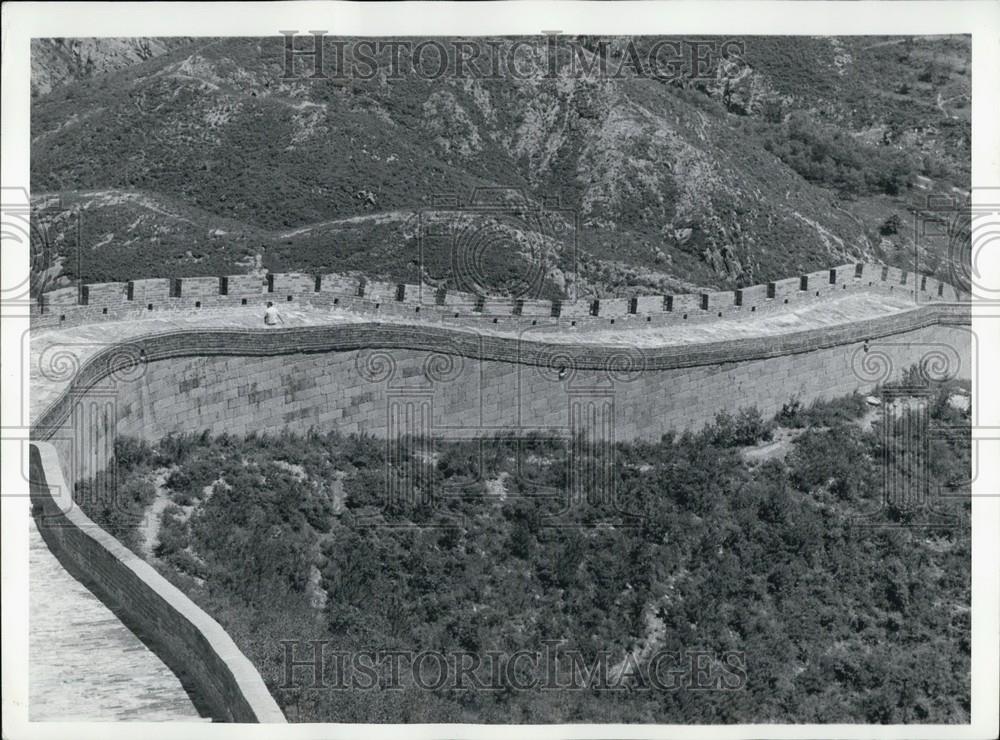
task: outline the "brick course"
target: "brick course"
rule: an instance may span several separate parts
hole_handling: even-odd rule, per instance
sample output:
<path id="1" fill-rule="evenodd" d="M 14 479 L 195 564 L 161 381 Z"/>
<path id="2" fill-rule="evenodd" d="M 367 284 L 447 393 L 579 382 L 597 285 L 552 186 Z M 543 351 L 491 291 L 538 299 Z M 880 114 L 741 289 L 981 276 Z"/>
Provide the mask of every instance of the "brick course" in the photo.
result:
<path id="1" fill-rule="evenodd" d="M 216 297 L 220 295 L 220 278 L 214 277 L 183 277 L 178 279 L 177 292 L 178 297 L 189 298 L 212 297 Z"/>
<path id="2" fill-rule="evenodd" d="M 572 398 L 613 397 L 615 435 L 618 440 L 657 439 L 662 433 L 700 427 L 718 412 L 756 405 L 766 417 L 774 414 L 794 395 L 804 402 L 867 390 L 942 347 L 953 355 L 966 377 L 970 368 L 971 338 L 967 312 L 945 304 L 930 304 L 913 311 L 847 325 L 783 335 L 649 349 L 533 342 L 530 329 L 519 339 L 452 331 L 444 327 L 362 324 L 258 330 L 220 330 L 180 331 L 132 340 L 131 348 L 143 351 L 146 361 L 139 373 L 117 372 L 123 361 L 117 346 L 99 353 L 81 365 L 72 387 L 36 419 L 34 437 L 52 440 L 70 460 L 78 479 L 104 466 L 115 433 L 155 440 L 171 432 L 291 429 L 302 432 L 312 427 L 386 435 L 390 400 L 417 396 L 429 398 L 434 436 L 443 438 L 476 436 L 514 430 L 568 433 Z M 100 400 L 113 418 L 92 417 L 90 398 Z M 80 429 L 90 429 L 91 436 L 73 446 Z"/>
<path id="3" fill-rule="evenodd" d="M 95 524 L 66 498 L 69 488 L 63 476 L 59 453 L 52 444 L 33 442 L 29 449 L 29 456 L 32 509 L 43 539 L 67 570 L 87 585 L 132 630 L 142 635 L 144 641 L 176 674 L 183 675 L 215 721 L 284 723 L 285 719 L 258 672 L 216 621 L 210 617 L 152 567 Z"/>

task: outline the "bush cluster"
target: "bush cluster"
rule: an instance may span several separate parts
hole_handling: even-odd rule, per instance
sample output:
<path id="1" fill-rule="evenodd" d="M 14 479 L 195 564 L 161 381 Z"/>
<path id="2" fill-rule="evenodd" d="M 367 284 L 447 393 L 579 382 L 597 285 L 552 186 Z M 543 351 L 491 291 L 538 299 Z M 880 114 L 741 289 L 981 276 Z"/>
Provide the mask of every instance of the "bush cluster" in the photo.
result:
<path id="1" fill-rule="evenodd" d="M 702 431 L 607 447 L 540 434 L 457 442 L 406 440 L 390 460 L 380 439 L 335 434 L 169 437 L 154 447 L 120 440 L 121 488 L 137 501 L 148 501 L 150 472 L 172 469 L 166 491 L 191 503 L 165 508 L 154 564 L 224 624 L 261 672 L 291 719 L 314 721 L 617 721 L 698 722 L 777 721 L 958 722 L 968 719 L 969 633 L 969 522 L 934 534 L 937 545 L 928 549 L 922 529 L 855 527 L 854 522 L 879 502 L 882 465 L 907 463 L 885 457 L 881 430 L 865 431 L 857 422 L 859 401 L 852 397 L 803 409 L 792 404 L 775 422 L 765 422 L 754 408 L 720 416 Z M 326 640 L 342 651 L 371 648 L 511 653 L 556 637 L 591 661 L 604 650 L 616 661 L 647 640 L 661 649 L 743 650 L 750 680 L 740 692 L 426 691 L 412 685 L 383 693 L 309 691 L 306 678 L 284 689 L 281 639 Z M 968 475 L 969 439 L 955 434 L 936 449 L 930 483 L 961 491 Z M 745 461 L 740 448 L 769 438 L 776 423 L 805 429 L 786 458 L 759 463 Z M 968 418 L 935 396 L 931 412 L 954 425 Z M 127 541 L 129 530 L 92 507 L 97 519 Z M 566 492 L 573 486 L 578 505 L 566 507 Z M 585 526 L 595 516 L 614 525 Z M 890 431 L 905 436 L 905 423 Z"/>

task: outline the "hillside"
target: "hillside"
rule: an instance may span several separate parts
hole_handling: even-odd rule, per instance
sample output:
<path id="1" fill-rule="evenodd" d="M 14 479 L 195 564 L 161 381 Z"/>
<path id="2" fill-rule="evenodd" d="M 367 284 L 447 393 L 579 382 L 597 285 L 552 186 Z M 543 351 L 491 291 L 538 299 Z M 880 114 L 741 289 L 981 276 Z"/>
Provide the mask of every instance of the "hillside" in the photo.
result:
<path id="1" fill-rule="evenodd" d="M 969 502 L 961 498 L 970 465 L 969 414 L 951 403 L 961 386 L 946 382 L 932 387 L 932 420 L 967 433 L 936 441 L 926 469 L 932 491 L 949 489 L 948 513 L 961 518 L 949 527 L 906 526 L 924 519 L 909 508 L 884 512 L 901 526 L 857 526 L 880 502 L 883 465 L 904 476 L 911 463 L 893 453 L 915 423 L 908 412 L 889 422 L 856 395 L 803 407 L 791 401 L 776 419 L 764 421 L 754 409 L 719 416 L 699 433 L 617 445 L 614 478 L 621 510 L 637 514 L 633 526 L 574 526 L 601 512 L 588 502 L 563 506 L 567 442 L 543 436 L 459 442 L 407 440 L 391 465 L 384 441 L 334 432 L 243 437 L 201 434 L 166 437 L 155 444 L 118 439 L 118 489 L 96 480 L 82 483 L 73 495 L 96 521 L 142 556 L 221 623 L 264 678 L 289 720 L 304 722 L 661 722 L 963 723 L 969 720 Z M 375 650 L 467 656 L 477 671 L 456 681 L 452 662 L 439 683 L 436 665 L 417 683 L 405 659 L 394 681 L 382 659 L 367 683 L 355 683 L 361 668 L 342 657 Z M 491 680 L 491 657 L 540 653 L 549 645 L 556 657 L 551 663 L 522 663 Z M 311 639 L 326 645 L 323 684 L 308 670 Z M 689 651 L 702 651 L 703 680 L 684 668 Z M 416 495 L 386 500 L 387 480 Z M 295 640 L 296 670 L 285 661 L 287 640 Z M 585 445 L 589 466 L 607 454 Z M 912 371 L 901 385 L 913 389 Z"/>
<path id="2" fill-rule="evenodd" d="M 611 295 L 756 283 L 855 259 L 913 264 L 913 213 L 932 192 L 952 195 L 969 190 L 969 43 L 967 38 L 754 38 L 743 39 L 743 50 L 713 61 L 712 73 L 700 79 L 584 78 L 570 73 L 571 54 L 560 55 L 553 79 L 540 72 L 518 80 L 389 78 L 384 69 L 372 79 L 283 79 L 282 39 L 198 39 L 123 67 L 80 77 L 34 99 L 32 111 L 32 181 L 40 244 L 60 282 L 269 270 L 337 271 L 511 293 Z M 33 69 L 49 69 L 57 47 L 36 45 Z M 611 41 L 611 65 L 620 64 L 626 40 Z M 947 254 L 923 255 L 924 268 L 934 272 Z M 593 53 L 596 40 L 579 40 Z M 479 207 L 500 199 L 504 208 Z"/>
<path id="3" fill-rule="evenodd" d="M 186 37 L 165 38 L 40 38 L 32 40 L 31 75 L 31 93 L 33 98 L 50 92 L 55 88 L 97 75 L 124 68 L 161 55 L 179 47 L 192 43 L 193 39 Z"/>

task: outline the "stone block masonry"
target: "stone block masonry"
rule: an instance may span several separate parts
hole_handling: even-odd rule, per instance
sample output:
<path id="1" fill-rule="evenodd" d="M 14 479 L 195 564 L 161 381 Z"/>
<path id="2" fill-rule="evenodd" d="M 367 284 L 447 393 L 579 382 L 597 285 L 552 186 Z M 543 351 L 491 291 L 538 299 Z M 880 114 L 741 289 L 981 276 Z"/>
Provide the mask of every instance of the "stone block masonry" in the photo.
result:
<path id="1" fill-rule="evenodd" d="M 786 303 L 797 298 L 800 295 L 807 294 L 803 287 L 803 281 L 802 276 L 775 281 L 768 284 L 768 297 L 780 303 Z"/>
<path id="2" fill-rule="evenodd" d="M 823 270 L 810 273 L 803 276 L 805 279 L 804 285 L 806 290 L 814 296 L 818 297 L 837 289 L 840 286 L 836 285 L 836 272 L 829 270 Z"/>
<path id="3" fill-rule="evenodd" d="M 116 429 L 150 439 L 179 431 L 325 428 L 384 434 L 388 389 L 358 373 L 365 351 L 385 351 L 411 383 L 425 365 L 446 363 L 517 379 L 515 394 L 507 386 L 482 390 L 459 374 L 444 381 L 429 377 L 437 428 L 470 436 L 505 429 L 565 429 L 565 400 L 580 389 L 527 382 L 524 375 L 533 366 L 571 375 L 614 397 L 619 439 L 656 438 L 666 431 L 700 427 L 720 410 L 754 406 L 770 414 L 799 390 L 802 401 L 871 386 L 843 357 L 856 358 L 862 343 L 894 336 L 916 338 L 895 345 L 889 353 L 897 368 L 921 361 L 922 332 L 946 331 L 943 344 L 958 347 L 959 357 L 969 357 L 968 309 L 947 301 L 959 296 L 951 286 L 887 267 L 846 266 L 732 292 L 560 302 L 502 299 L 438 292 L 432 304 L 407 302 L 405 295 L 413 286 L 302 275 L 273 274 L 268 285 L 276 292 L 301 290 L 302 306 L 335 304 L 368 320 L 263 331 L 212 327 L 146 336 L 128 344 L 144 358 L 139 380 L 105 382 L 116 375 L 109 363 L 122 353 L 114 344 L 83 364 L 70 387 L 35 421 L 37 435 L 72 440 L 81 428 L 99 427 L 92 441 L 108 449 Z M 723 329 L 733 314 L 767 316 L 787 308 L 781 295 L 795 296 L 802 304 L 826 299 L 813 297 L 816 283 L 828 286 L 826 296 L 848 288 L 881 292 L 919 292 L 922 301 L 907 310 L 825 327 L 757 337 L 741 330 L 737 338 L 636 348 L 626 344 L 548 343 L 532 332 L 566 331 L 569 336 L 618 321 L 624 333 L 635 325 L 706 324 L 717 320 Z M 128 283 L 122 309 L 87 305 L 73 308 L 77 322 L 121 321 L 160 310 L 160 306 L 186 307 L 240 305 L 245 290 L 257 302 L 269 297 L 255 276 L 139 280 Z M 101 456 L 78 455 L 69 448 L 81 476 L 101 469 Z M 97 391 L 103 411 L 100 423 L 83 413 L 88 395 Z M 307 359 L 316 379 L 307 388 L 296 374 Z M 63 324 L 69 309 L 41 318 Z M 732 376 L 711 368 L 741 368 Z M 183 296 L 186 286 L 206 296 Z M 448 303 L 455 299 L 476 301 L 472 306 Z M 347 394 L 363 394 L 361 403 Z"/>
<path id="4" fill-rule="evenodd" d="M 584 299 L 581 299 L 562 303 L 560 316 L 568 318 L 588 318 L 593 315 L 594 308 L 593 301 Z"/>
<path id="5" fill-rule="evenodd" d="M 127 288 L 125 283 L 117 282 L 112 283 L 90 284 L 82 286 L 80 296 L 80 303 L 83 305 L 97 305 L 120 304 L 125 300 Z"/>
<path id="6" fill-rule="evenodd" d="M 614 397 L 616 439 L 623 441 L 638 439 L 655 440 L 666 432 L 700 428 L 718 413 L 755 405 L 767 419 L 793 397 L 805 403 L 871 389 L 876 381 L 863 374 L 864 341 L 842 346 L 748 362 L 721 362 L 687 368 L 629 373 L 569 368 L 561 379 L 557 368 L 401 349 L 386 355 L 389 373 L 386 377 L 365 372 L 377 350 L 351 350 L 314 354 L 298 353 L 268 357 L 204 357 L 151 362 L 141 380 L 119 386 L 119 406 L 126 409 L 118 420 L 118 433 L 155 440 L 169 433 L 208 430 L 214 434 L 283 429 L 306 433 L 310 428 L 387 436 L 390 400 L 411 396 L 431 398 L 431 435 L 443 439 L 531 431 L 568 433 L 570 400 L 581 395 Z M 962 328 L 934 326 L 897 336 L 883 346 L 876 340 L 868 349 L 885 356 L 896 371 L 908 367 L 937 345 L 954 346 L 956 355 L 968 357 L 968 331 Z M 448 370 L 436 376 L 431 369 L 437 362 Z"/>
<path id="7" fill-rule="evenodd" d="M 40 302 L 44 307 L 58 307 L 75 306 L 79 304 L 81 299 L 81 289 L 74 287 L 68 287 L 46 292 Z"/>
<path id="8" fill-rule="evenodd" d="M 729 311 L 735 304 L 735 291 L 720 291 L 702 294 L 701 298 L 700 309 L 707 311 Z"/>
<path id="9" fill-rule="evenodd" d="M 398 284 L 383 281 L 366 281 L 364 288 L 364 297 L 379 303 L 387 303 L 396 299 Z"/>
<path id="10" fill-rule="evenodd" d="M 327 292 L 354 297 L 358 296 L 361 285 L 361 281 L 357 279 L 337 274 L 325 274 L 320 277 L 320 292 Z"/>
<path id="11" fill-rule="evenodd" d="M 256 670 L 218 623 L 199 608 L 177 588 L 168 582 L 152 567 L 95 524 L 78 508 L 62 499 L 69 490 L 62 473 L 62 464 L 52 444 L 34 442 L 29 449 L 31 497 L 39 532 L 60 563 L 91 590 L 177 674 L 184 677 L 186 685 L 214 720 L 225 722 L 256 722 L 285 723 L 285 718 Z"/>
<path id="12" fill-rule="evenodd" d="M 128 282 L 121 297 L 121 283 L 93 284 L 45 292 L 32 309 L 32 326 L 77 325 L 100 320 L 126 320 L 162 310 L 186 311 L 257 303 L 261 300 L 337 305 L 362 313 L 378 312 L 402 317 L 419 306 L 422 320 L 494 317 L 512 319 L 530 324 L 539 317 L 557 316 L 569 319 L 567 329 L 625 320 L 638 314 L 654 325 L 679 321 L 697 321 L 740 313 L 773 312 L 828 299 L 841 291 L 858 289 L 907 295 L 916 303 L 961 302 L 964 297 L 951 286 L 923 276 L 879 265 L 849 264 L 764 285 L 750 286 L 729 291 L 674 295 L 642 295 L 629 298 L 584 298 L 562 301 L 502 298 L 455 292 L 439 286 L 381 282 L 335 274 L 272 273 L 267 276 L 265 294 L 262 280 L 254 275 L 141 280 Z"/>
<path id="13" fill-rule="evenodd" d="M 766 285 L 760 285 L 747 288 L 735 290 L 735 305 L 741 307 L 751 307 L 763 302 L 767 299 L 768 289 Z"/>
<path id="14" fill-rule="evenodd" d="M 702 310 L 703 302 L 702 295 L 682 294 L 671 296 L 669 302 L 670 310 L 675 313 L 684 314 L 694 313 Z"/>
<path id="15" fill-rule="evenodd" d="M 190 298 L 216 297 L 220 295 L 220 278 L 206 277 L 186 277 L 178 279 L 175 292 L 177 297 Z"/>
<path id="16" fill-rule="evenodd" d="M 516 306 L 516 301 L 512 299 L 498 298 L 487 298 L 481 302 L 481 311 L 483 314 L 512 316 Z"/>
<path id="17" fill-rule="evenodd" d="M 835 284 L 851 284 L 860 279 L 863 265 L 848 263 L 830 269 L 829 282 Z"/>
<path id="18" fill-rule="evenodd" d="M 259 296 L 263 291 L 263 284 L 261 279 L 255 275 L 231 275 L 220 278 L 219 287 L 219 291 L 220 295 L 231 296 Z"/>
<path id="19" fill-rule="evenodd" d="M 410 286 L 301 275 L 273 275 L 266 295 L 257 277 L 130 281 L 116 304 L 118 286 L 87 286 L 87 297 L 49 292 L 41 305 L 52 311 L 32 317 L 33 329 L 75 323 L 103 330 L 102 321 L 124 322 L 168 308 L 187 312 L 200 305 L 239 306 L 245 301 L 298 299 L 302 311 L 332 302 L 357 314 L 348 322 L 303 324 L 267 330 L 216 322 L 211 312 L 196 326 L 161 320 L 159 333 L 147 333 L 151 320 L 118 345 L 110 323 L 107 344 L 82 356 L 63 380 L 34 367 L 38 404 L 32 418 L 33 450 L 50 460 L 33 460 L 32 483 L 52 481 L 49 471 L 62 468 L 68 477 L 37 497 L 41 517 L 59 521 L 43 535 L 63 562 L 149 636 L 158 655 L 173 669 L 195 681 L 217 720 L 282 721 L 259 677 L 213 621 L 78 511 L 61 505 L 56 493 L 110 465 L 116 436 L 127 435 L 154 441 L 174 432 L 230 433 L 330 430 L 389 438 L 409 431 L 442 441 L 535 432 L 563 437 L 596 433 L 589 420 L 599 418 L 601 436 L 619 441 L 655 440 L 667 432 L 701 428 L 719 412 L 756 406 L 767 419 L 793 398 L 803 403 L 870 389 L 917 363 L 940 369 L 943 355 L 947 374 L 969 377 L 974 346 L 967 307 L 948 303 L 961 297 L 951 286 L 881 267 L 848 265 L 768 285 L 715 294 L 535 302 L 443 293 L 430 304 L 409 301 Z M 819 281 L 829 295 L 836 289 L 921 294 L 913 306 L 837 324 L 755 335 L 751 321 L 791 302 L 821 301 Z M 708 325 L 725 313 L 693 340 L 638 347 L 628 343 L 553 342 L 532 331 L 580 332 L 618 320 L 625 340 L 629 325 Z M 745 331 L 722 331 L 737 311 Z M 408 323 L 386 323 L 386 315 L 408 317 Z M 476 331 L 484 325 L 508 334 Z"/>
<path id="20" fill-rule="evenodd" d="M 137 280 L 128 282 L 126 295 L 127 300 L 139 303 L 154 303 L 164 301 L 172 297 L 172 287 L 170 279 L 162 278 Z"/>
<path id="21" fill-rule="evenodd" d="M 309 275 L 294 273 L 288 273 L 286 274 L 271 274 L 267 276 L 267 291 L 278 296 L 296 295 L 297 294 L 315 292 L 315 278 Z"/>
<path id="22" fill-rule="evenodd" d="M 659 295 L 652 296 L 639 296 L 634 299 L 634 313 L 643 315 L 647 314 L 660 313 L 664 312 L 664 297 Z"/>
<path id="23" fill-rule="evenodd" d="M 883 274 L 887 274 L 886 267 L 876 264 L 866 263 L 862 265 L 861 273 L 859 277 L 862 283 L 870 287 L 874 286 L 884 279 Z"/>
<path id="24" fill-rule="evenodd" d="M 625 317 L 629 313 L 631 301 L 628 299 L 618 299 L 611 298 L 600 300 L 598 308 L 598 315 L 602 317 L 617 318 Z"/>
<path id="25" fill-rule="evenodd" d="M 553 314 L 552 302 L 540 300 L 522 300 L 519 315 L 529 317 L 551 317 Z"/>
<path id="26" fill-rule="evenodd" d="M 969 375 L 972 338 L 959 307 L 931 305 L 897 315 L 792 334 L 645 349 L 583 344 L 550 344 L 532 340 L 530 329 L 520 338 L 460 332 L 443 327 L 361 323 L 272 330 L 204 330 L 155 335 L 130 342 L 130 349 L 146 358 L 140 373 L 115 371 L 122 354 L 114 345 L 82 365 L 72 384 L 36 421 L 36 434 L 51 441 L 72 464 L 77 479 L 101 470 L 116 433 L 153 440 L 178 432 L 306 431 L 311 428 L 386 436 L 390 402 L 411 393 L 430 400 L 433 436 L 448 439 L 532 430 L 568 434 L 570 400 L 589 393 L 614 399 L 615 438 L 655 440 L 665 432 L 699 428 L 720 412 L 755 406 L 768 417 L 794 396 L 803 403 L 869 389 L 921 361 L 932 351 L 945 352 L 951 370 Z M 82 444 L 89 454 L 74 454 Z"/>
<path id="27" fill-rule="evenodd" d="M 443 305 L 450 308 L 466 313 L 473 311 L 479 300 L 478 296 L 468 292 L 454 291 L 448 290 L 443 293 Z"/>

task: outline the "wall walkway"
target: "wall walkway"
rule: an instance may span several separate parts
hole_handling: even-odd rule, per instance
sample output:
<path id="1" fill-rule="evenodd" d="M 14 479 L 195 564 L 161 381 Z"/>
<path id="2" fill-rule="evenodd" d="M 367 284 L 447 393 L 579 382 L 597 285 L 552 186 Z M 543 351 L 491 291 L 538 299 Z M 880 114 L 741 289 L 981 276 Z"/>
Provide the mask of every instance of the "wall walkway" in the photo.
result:
<path id="1" fill-rule="evenodd" d="M 29 669 L 38 682 L 29 690 L 41 703 L 28 709 L 30 716 L 60 721 L 113 713 L 142 721 L 197 716 L 177 677 L 202 712 L 213 720 L 229 722 L 285 722 L 284 717 L 256 670 L 217 623 L 150 566 L 99 527 L 73 503 L 58 454 L 50 443 L 32 442 L 29 453 L 31 497 L 35 531 L 46 545 L 54 558 L 36 558 L 28 580 L 37 579 L 30 624 L 31 658 L 37 660 Z M 89 710 L 82 706 L 90 693 L 93 697 Z M 105 608 L 94 606 L 98 598 Z"/>
<path id="2" fill-rule="evenodd" d="M 213 718 L 231 721 L 284 721 L 259 676 L 220 627 L 150 567 L 93 524 L 67 497 L 68 486 L 112 465 L 114 438 L 123 434 L 155 440 L 174 432 L 242 432 L 316 429 L 372 434 L 392 440 L 415 434 L 443 440 L 529 432 L 590 439 L 606 445 L 700 427 L 720 411 L 755 406 L 767 417 L 793 397 L 803 402 L 870 389 L 915 363 L 931 378 L 969 377 L 975 350 L 968 309 L 952 286 L 917 275 L 875 265 L 848 265 L 736 291 L 572 302 L 501 300 L 416 286 L 379 284 L 340 276 L 271 275 L 265 283 L 252 276 L 150 280 L 98 285 L 46 294 L 33 316 L 30 350 L 33 490 L 41 535 L 63 564 L 117 612 L 196 693 Z M 286 322 L 279 328 L 262 327 L 262 306 L 269 299 L 279 304 Z"/>
<path id="3" fill-rule="evenodd" d="M 35 522 L 31 518 L 29 539 L 30 601 L 29 673 L 29 721 L 202 721 L 201 717 L 174 673 L 151 651 L 92 593 L 65 570 L 45 544 Z"/>

